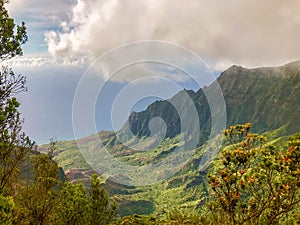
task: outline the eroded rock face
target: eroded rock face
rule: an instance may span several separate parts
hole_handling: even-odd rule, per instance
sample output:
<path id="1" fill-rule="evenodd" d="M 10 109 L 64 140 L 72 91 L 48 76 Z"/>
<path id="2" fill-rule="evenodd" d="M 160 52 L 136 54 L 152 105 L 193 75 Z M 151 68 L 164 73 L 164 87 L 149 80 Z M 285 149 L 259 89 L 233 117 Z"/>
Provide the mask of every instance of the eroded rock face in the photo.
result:
<path id="1" fill-rule="evenodd" d="M 288 123 L 292 134 L 299 125 L 298 118 L 300 110 L 298 102 L 299 100 L 297 96 L 300 96 L 300 60 L 280 67 L 275 67 L 248 69 L 238 66 L 233 66 L 223 72 L 217 80 L 222 89 L 227 109 L 227 125 L 242 124 L 251 121 L 254 132 L 261 132 L 278 128 Z M 138 113 L 134 112 L 131 114 L 127 122 L 121 131 L 126 134 L 126 129 L 131 129 L 132 133 L 140 137 L 150 135 L 149 124 L 150 120 L 155 117 L 162 118 L 166 124 L 167 128 L 166 137 L 173 137 L 179 134 L 182 130 L 180 124 L 180 117 L 177 110 L 172 106 L 171 102 L 177 102 L 180 108 L 185 108 L 188 113 L 190 107 L 195 107 L 188 104 L 183 93 L 187 93 L 193 101 L 198 112 L 198 118 L 187 118 L 189 124 L 193 125 L 198 119 L 200 123 L 200 135 L 201 137 L 200 144 L 204 142 L 208 137 L 210 128 L 210 108 L 208 102 L 204 93 L 210 91 L 214 88 L 214 83 L 209 86 L 205 88 L 205 92 L 201 88 L 196 92 L 189 90 L 183 90 L 170 99 L 163 101 L 157 101 L 153 103 L 144 111 Z"/>

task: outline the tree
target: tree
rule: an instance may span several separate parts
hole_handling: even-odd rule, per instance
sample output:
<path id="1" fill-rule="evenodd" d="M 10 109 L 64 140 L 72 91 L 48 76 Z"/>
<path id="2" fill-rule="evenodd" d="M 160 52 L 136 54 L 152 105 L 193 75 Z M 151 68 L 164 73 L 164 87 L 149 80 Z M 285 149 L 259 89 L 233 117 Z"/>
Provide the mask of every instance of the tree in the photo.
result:
<path id="1" fill-rule="evenodd" d="M 14 206 L 14 203 L 12 197 L 4 197 L 4 196 L 0 194 L 0 224 L 5 225 L 10 225 L 13 223 L 11 222 L 12 216 L 12 210 Z"/>
<path id="2" fill-rule="evenodd" d="M 23 121 L 18 110 L 20 103 L 16 100 L 15 95 L 18 93 L 26 90 L 25 83 L 26 85 L 26 80 L 24 76 L 20 75 L 15 75 L 11 68 L 2 66 L 0 73 L 0 192 L 5 195 L 10 194 L 12 187 L 12 183 L 16 179 L 21 161 L 26 157 L 28 149 L 33 148 L 33 143 L 21 130 Z M 13 19 L 9 17 L 8 13 L 4 6 L 7 1 L 0 0 L 0 60 L 2 61 L 18 55 L 22 55 L 21 45 L 27 41 L 26 28 L 23 22 L 21 26 L 17 26 L 16 33 L 15 32 L 15 24 Z"/>
<path id="3" fill-rule="evenodd" d="M 26 31 L 26 27 L 24 22 L 23 21 L 21 25 L 17 25 L 17 28 L 15 29 L 16 25 L 13 19 L 9 17 L 8 13 L 9 12 L 5 9 L 4 4 L 9 2 L 6 0 L 1 0 L 0 3 L 0 60 L 3 61 L 3 60 L 11 58 L 18 55 L 22 55 L 22 50 L 21 45 L 23 45 L 28 39 L 28 37 Z"/>
<path id="4" fill-rule="evenodd" d="M 62 189 L 59 193 L 59 197 L 52 219 L 52 224 L 63 225 L 86 225 L 91 219 L 89 199 L 88 200 L 86 190 L 84 186 L 81 182 L 77 184 L 73 184 L 70 182 L 65 182 L 65 183 Z"/>
<path id="5" fill-rule="evenodd" d="M 80 181 L 77 185 L 59 178 L 59 168 L 57 164 L 53 159 L 56 148 L 56 142 L 52 139 L 49 146 L 48 154 L 43 154 L 39 153 L 31 156 L 32 173 L 34 175 L 32 180 L 26 180 L 25 184 L 19 185 L 16 193 L 13 224 L 19 225 L 36 224 L 34 225 L 63 224 L 72 224 L 76 225 L 85 224 L 98 225 L 107 224 L 115 217 L 116 207 L 114 201 L 111 200 L 105 190 L 102 186 L 98 175 L 92 175 L 90 188 L 86 189 Z"/>
<path id="6" fill-rule="evenodd" d="M 69 224 L 78 225 L 84 224 L 85 225 L 104 225 L 109 224 L 116 215 L 116 207 L 115 203 L 108 195 L 106 191 L 102 186 L 98 175 L 94 174 L 91 179 L 90 188 L 87 190 L 81 182 L 74 184 L 70 182 L 65 182 L 62 188 L 59 192 L 59 196 L 55 207 L 55 211 L 52 216 L 52 224 L 58 224 L 65 225 Z"/>
<path id="7" fill-rule="evenodd" d="M 96 174 L 94 174 L 91 179 L 91 182 L 89 192 L 89 201 L 91 205 L 91 216 L 92 220 L 91 224 L 96 225 L 104 225 L 109 224 L 109 223 L 116 215 L 116 205 L 114 201 L 110 199 L 110 198 L 106 191 L 102 186 L 100 181 L 100 177 Z"/>
<path id="8" fill-rule="evenodd" d="M 22 127 L 23 120 L 21 118 L 20 112 L 18 112 L 18 108 L 20 104 L 14 96 L 18 93 L 26 90 L 25 85 L 26 81 L 25 77 L 19 75 L 15 75 L 12 70 L 6 67 L 2 67 L 2 72 L 0 72 L 0 193 L 5 192 L 11 189 L 12 182 L 16 179 L 18 172 L 20 164 L 26 156 L 29 149 L 32 149 L 33 144 L 27 136 L 21 131 Z"/>
<path id="9" fill-rule="evenodd" d="M 30 212 L 30 218 L 32 218 L 31 224 L 42 225 L 49 224 L 50 218 L 55 206 L 59 192 L 60 185 L 59 174 L 59 168 L 57 164 L 58 163 L 53 160 L 53 156 L 56 149 L 56 141 L 50 138 L 50 147 L 47 154 L 32 155 L 31 162 L 33 166 L 34 182 L 33 184 L 29 186 L 29 190 L 28 194 L 30 194 L 29 198 L 33 198 L 30 200 L 31 205 L 27 204 L 27 208 Z"/>
<path id="10" fill-rule="evenodd" d="M 27 185 L 23 185 L 19 188 L 16 198 L 15 196 L 16 206 L 14 212 L 15 215 L 14 220 L 14 224 L 29 224 L 42 225 L 49 224 L 58 200 L 59 191 L 61 183 L 58 176 L 59 172 L 59 168 L 56 162 L 51 159 L 49 155 L 43 154 L 31 155 L 31 162 L 33 167 L 32 171 L 34 175 L 34 179 Z"/>
<path id="11" fill-rule="evenodd" d="M 232 145 L 226 147 L 221 153 L 220 159 L 215 162 L 213 171 L 209 176 L 209 181 L 213 198 L 207 204 L 211 211 L 212 218 L 219 222 L 230 224 L 277 224 L 282 223 L 287 224 L 294 220 L 293 213 L 300 203 L 300 134 L 291 137 L 288 143 L 288 148 L 283 151 L 278 150 L 273 146 L 264 146 L 265 138 L 256 134 L 247 133 L 252 125 L 249 124 L 233 126 L 224 132 Z"/>
<path id="12" fill-rule="evenodd" d="M 25 134 L 21 130 L 23 120 L 21 118 L 18 108 L 20 104 L 14 96 L 18 93 L 26 90 L 25 86 L 26 80 L 24 76 L 19 75 L 15 75 L 11 68 L 1 66 L 0 71 L 0 204 L 1 212 L 0 220 L 1 224 L 11 224 L 12 211 L 14 207 L 14 203 L 13 198 L 9 196 L 14 194 L 14 190 L 16 187 L 16 182 L 21 163 L 26 157 L 29 149 L 32 149 L 33 144 Z M 23 22 L 20 26 L 15 24 L 13 19 L 9 17 L 8 13 L 4 6 L 4 4 L 8 2 L 7 0 L 0 0 L 0 61 L 2 62 L 17 55 L 22 55 L 21 45 L 27 41 L 26 28 Z"/>
<path id="13" fill-rule="evenodd" d="M 0 193 L 7 192 L 12 189 L 12 183 L 16 178 L 18 174 L 19 168 L 22 161 L 26 157 L 28 150 L 33 148 L 34 143 L 22 132 L 22 126 L 23 120 L 21 119 L 21 115 L 18 109 L 20 103 L 16 99 L 14 95 L 25 90 L 25 85 L 26 81 L 25 77 L 19 75 L 15 75 L 11 69 L 6 68 L 2 67 L 2 72 L 0 72 Z"/>

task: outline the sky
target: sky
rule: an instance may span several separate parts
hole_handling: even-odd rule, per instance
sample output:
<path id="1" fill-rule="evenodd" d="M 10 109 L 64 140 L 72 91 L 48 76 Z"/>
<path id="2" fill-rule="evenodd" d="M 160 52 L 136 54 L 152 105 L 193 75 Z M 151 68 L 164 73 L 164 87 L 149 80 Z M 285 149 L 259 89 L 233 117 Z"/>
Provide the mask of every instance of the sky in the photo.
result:
<path id="1" fill-rule="evenodd" d="M 87 92 L 92 91 L 94 83 L 101 82 L 105 94 L 99 95 L 94 110 L 96 115 L 105 114 L 102 119 L 95 116 L 96 128 L 87 128 L 78 136 L 85 136 L 97 130 L 113 129 L 112 124 L 107 122 L 112 114 L 111 109 L 119 93 L 126 88 L 132 88 L 132 92 L 136 99 L 120 119 L 115 119 L 119 123 L 115 126 L 119 129 L 131 110 L 144 110 L 150 102 L 156 99 L 171 97 L 181 88 L 198 90 L 199 86 L 207 85 L 213 80 L 201 78 L 201 82 L 195 82 L 182 70 L 197 71 L 199 76 L 204 77 L 208 69 L 214 76 L 234 64 L 246 67 L 273 66 L 281 65 L 300 58 L 300 2 L 293 0 L 263 0 L 259 1 L 247 0 L 190 0 L 186 1 L 164 0 L 43 0 L 11 0 L 7 7 L 11 16 L 19 23 L 24 20 L 28 29 L 29 40 L 24 47 L 24 57 L 12 59 L 11 64 L 16 71 L 27 76 L 29 91 L 20 96 L 22 101 L 21 109 L 25 119 L 24 130 L 39 143 L 43 143 L 54 135 L 59 139 L 72 139 L 72 106 L 82 77 L 89 77 Z M 129 43 L 143 43 L 152 40 L 161 41 L 165 44 L 158 48 L 148 45 L 147 54 L 150 58 L 159 59 L 166 53 L 175 52 L 172 61 L 175 65 L 167 65 L 161 62 L 155 64 L 147 62 L 129 64 L 136 61 L 136 53 L 142 54 L 137 44 Z M 202 59 L 202 66 L 199 71 L 191 58 L 190 52 Z M 148 89 L 155 90 L 157 86 L 157 94 L 140 91 Z M 116 64 L 126 66 L 114 71 Z M 166 80 L 173 85 L 166 86 Z M 106 60 L 101 60 L 104 55 Z"/>

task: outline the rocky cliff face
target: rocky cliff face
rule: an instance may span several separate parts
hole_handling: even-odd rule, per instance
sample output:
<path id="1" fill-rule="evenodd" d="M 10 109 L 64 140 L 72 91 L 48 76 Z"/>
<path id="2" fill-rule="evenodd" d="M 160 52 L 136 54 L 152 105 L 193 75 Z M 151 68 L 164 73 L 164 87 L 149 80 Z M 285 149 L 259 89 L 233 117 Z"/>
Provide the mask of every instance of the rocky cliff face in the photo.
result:
<path id="1" fill-rule="evenodd" d="M 275 129 L 281 126 L 288 124 L 291 134 L 299 128 L 299 114 L 300 110 L 299 106 L 300 88 L 300 60 L 280 67 L 275 67 L 248 69 L 238 66 L 233 66 L 223 72 L 217 80 L 222 90 L 226 105 L 227 121 L 227 125 L 249 122 L 253 124 L 254 131 L 259 132 Z M 166 128 L 166 137 L 173 137 L 183 132 L 192 135 L 194 125 L 199 121 L 200 126 L 199 141 L 201 145 L 207 138 L 210 132 L 211 120 L 211 111 L 205 93 L 215 90 L 215 83 L 196 92 L 189 90 L 183 90 L 170 99 L 163 101 L 157 101 L 153 103 L 144 111 L 137 113 L 133 111 L 121 132 L 125 134 L 130 130 L 139 137 L 144 136 L 151 136 L 151 131 L 149 128 L 149 123 L 153 118 L 158 117 L 164 121 Z M 191 118 L 189 113 L 192 108 L 196 108 L 198 116 Z M 185 126 L 183 129 L 181 121 L 185 119 Z M 159 123 L 157 126 L 163 125 Z"/>

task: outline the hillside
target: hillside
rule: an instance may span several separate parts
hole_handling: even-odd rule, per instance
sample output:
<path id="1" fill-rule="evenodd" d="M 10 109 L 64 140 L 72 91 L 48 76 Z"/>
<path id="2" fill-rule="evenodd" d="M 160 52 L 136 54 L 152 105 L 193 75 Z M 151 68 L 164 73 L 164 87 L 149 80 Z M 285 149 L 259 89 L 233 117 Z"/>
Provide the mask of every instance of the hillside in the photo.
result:
<path id="1" fill-rule="evenodd" d="M 256 132 L 263 132 L 263 131 L 276 129 L 286 124 L 289 124 L 288 132 L 293 133 L 299 129 L 299 117 L 300 107 L 299 103 L 300 89 L 300 60 L 280 67 L 266 68 L 247 69 L 237 66 L 233 66 L 221 74 L 218 80 L 223 91 L 227 107 L 228 120 L 227 124 L 229 125 L 251 121 Z"/>
<path id="2" fill-rule="evenodd" d="M 290 132 L 293 133 L 300 125 L 297 117 L 300 111 L 299 99 L 296 97 L 300 95 L 300 60 L 280 67 L 248 69 L 238 66 L 233 66 L 222 73 L 217 80 L 222 90 L 226 104 L 227 116 L 227 126 L 239 123 L 252 122 L 254 130 L 258 132 L 262 132 L 269 130 L 276 129 L 286 124 L 290 124 Z M 163 118 L 167 126 L 167 130 L 166 137 L 173 137 L 179 134 L 181 130 L 178 113 L 170 103 L 177 102 L 181 102 L 180 108 L 184 107 L 188 110 L 191 106 L 187 105 L 182 92 L 187 92 L 197 108 L 201 130 L 201 135 L 207 136 L 208 135 L 205 131 L 209 130 L 210 120 L 210 109 L 204 92 L 214 91 L 215 83 L 207 87 L 196 92 L 191 90 L 187 91 L 182 91 L 169 100 L 165 101 L 158 101 L 153 103 L 144 111 L 139 113 L 133 112 L 128 119 L 128 126 L 135 135 L 142 136 L 150 134 L 148 124 L 151 119 L 155 117 Z M 191 118 L 190 124 L 195 123 L 197 118 Z"/>
<path id="3" fill-rule="evenodd" d="M 133 112 L 124 126 L 119 132 L 115 133 L 104 131 L 77 141 L 60 141 L 57 146 L 59 150 L 56 156 L 59 165 L 63 167 L 68 177 L 72 179 L 87 179 L 92 172 L 92 167 L 84 160 L 93 160 L 104 149 L 121 162 L 134 166 L 140 166 L 155 165 L 171 156 L 173 152 L 187 147 L 186 139 L 194 134 L 193 126 L 199 119 L 200 127 L 200 134 L 198 138 L 198 146 L 191 157 L 186 161 L 184 166 L 172 176 L 159 183 L 140 187 L 132 187 L 115 183 L 113 177 L 105 183 L 110 194 L 114 195 L 118 203 L 121 215 L 129 215 L 134 213 L 145 214 L 163 214 L 176 204 L 180 208 L 196 208 L 202 205 L 201 195 L 204 198 L 206 191 L 205 184 L 207 171 L 199 171 L 199 164 L 206 146 L 203 145 L 209 136 L 211 121 L 210 108 L 205 94 L 214 90 L 215 83 L 196 92 L 189 90 L 183 90 L 167 101 L 157 101 L 151 104 L 145 111 L 137 113 Z M 249 122 L 253 123 L 253 131 L 266 134 L 269 142 L 281 147 L 287 136 L 300 131 L 299 120 L 300 107 L 299 103 L 300 89 L 300 60 L 280 67 L 247 69 L 239 66 L 233 66 L 222 73 L 217 80 L 222 90 L 226 104 L 227 116 L 227 126 Z M 151 131 L 148 126 L 151 119 L 157 117 L 162 118 L 166 125 L 164 141 L 151 136 Z M 92 161 L 94 166 L 101 168 L 110 168 L 109 162 L 105 157 L 98 161 Z M 197 110 L 198 118 L 185 116 L 195 104 Z M 190 126 L 186 129 L 182 129 L 178 109 L 182 112 L 181 118 L 185 118 Z M 193 105 L 187 104 L 186 98 L 193 99 Z M 136 137 L 128 135 L 129 128 Z M 47 146 L 40 146 L 41 152 Z M 86 158 L 86 151 L 91 158 Z M 175 110 L 173 104 L 177 106 Z M 129 179 L 131 174 L 127 174 Z M 146 182 L 148 177 L 144 177 Z M 85 155 L 84 159 L 81 153 Z"/>

